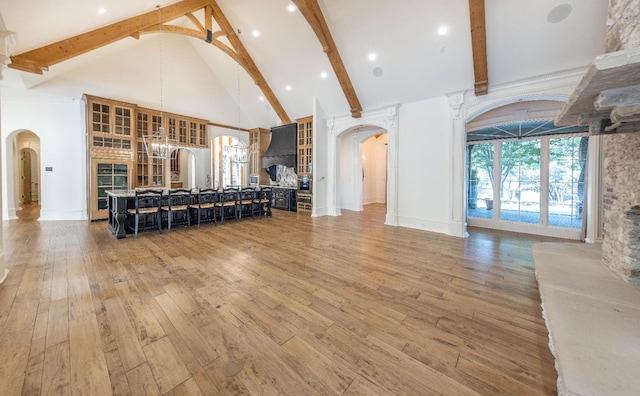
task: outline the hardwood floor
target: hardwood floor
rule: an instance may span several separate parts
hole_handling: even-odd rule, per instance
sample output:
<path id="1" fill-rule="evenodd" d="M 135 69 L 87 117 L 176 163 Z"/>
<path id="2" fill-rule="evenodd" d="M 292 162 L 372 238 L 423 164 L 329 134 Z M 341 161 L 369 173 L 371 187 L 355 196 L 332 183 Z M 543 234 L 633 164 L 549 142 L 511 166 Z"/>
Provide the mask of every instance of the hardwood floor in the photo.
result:
<path id="1" fill-rule="evenodd" d="M 171 233 L 146 232 L 136 238 L 114 239 L 104 222 L 37 222 L 36 206 L 25 208 L 19 219 L 4 224 L 6 262 L 11 272 L 0 290 L 0 394 L 121 395 L 158 394 L 251 395 L 526 394 L 555 394 L 557 377 L 542 316 L 530 249 L 533 242 L 550 239 L 472 229 L 471 238 L 461 239 L 405 228 L 383 226 L 384 206 L 370 204 L 363 214 L 345 211 L 341 217 L 313 218 L 276 210 L 273 217 L 192 228 L 174 228 Z M 241 360 L 244 368 L 235 376 L 225 376 L 225 364 L 233 359 Z"/>

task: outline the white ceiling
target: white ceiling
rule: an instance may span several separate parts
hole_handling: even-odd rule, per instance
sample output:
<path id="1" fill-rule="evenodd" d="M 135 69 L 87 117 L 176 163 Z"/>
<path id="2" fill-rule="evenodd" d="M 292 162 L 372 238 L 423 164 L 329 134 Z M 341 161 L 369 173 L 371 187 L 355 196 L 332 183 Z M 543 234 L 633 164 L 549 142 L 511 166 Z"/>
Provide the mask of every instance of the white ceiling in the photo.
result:
<path id="1" fill-rule="evenodd" d="M 20 83 L 33 90 L 58 95 L 78 97 L 85 93 L 125 100 L 143 105 L 205 118 L 212 121 L 248 127 L 271 127 L 279 122 L 267 102 L 259 101 L 260 92 L 245 72 L 216 47 L 194 38 L 168 34 L 148 34 L 137 40 L 129 38 L 53 66 L 41 76 L 6 70 L 4 85 Z M 318 0 L 364 111 L 439 96 L 452 92 L 474 89 L 468 0 Z M 486 14 L 489 87 L 560 71 L 584 67 L 597 55 L 603 53 L 608 0 L 486 0 Z M 217 0 L 229 20 L 273 91 L 291 119 L 311 115 L 314 96 L 329 116 L 349 114 L 349 105 L 317 38 L 301 14 L 287 11 L 289 0 Z M 0 0 L 0 11 L 7 29 L 16 32 L 12 53 L 17 54 L 146 12 L 175 2 L 170 0 L 20 0 Z M 552 8 L 569 3 L 572 13 L 562 22 L 551 23 L 546 19 Z M 437 35 L 441 25 L 449 27 L 447 36 Z M 372 70 L 377 67 L 383 70 L 383 76 L 375 77 Z M 367 60 L 370 52 L 378 54 L 376 61 Z M 108 9 L 102 16 L 96 12 L 101 6 Z M 262 33 L 257 39 L 251 33 L 255 28 Z M 319 77 L 322 71 L 329 73 L 326 79 Z"/>

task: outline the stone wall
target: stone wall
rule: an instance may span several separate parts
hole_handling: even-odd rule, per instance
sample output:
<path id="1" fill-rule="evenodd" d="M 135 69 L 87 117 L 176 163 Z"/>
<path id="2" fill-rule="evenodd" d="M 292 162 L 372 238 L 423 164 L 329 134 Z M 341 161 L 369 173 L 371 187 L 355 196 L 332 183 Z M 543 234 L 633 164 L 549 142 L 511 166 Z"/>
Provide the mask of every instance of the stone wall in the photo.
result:
<path id="1" fill-rule="evenodd" d="M 604 136 L 604 158 L 603 195 L 604 210 L 603 225 L 603 260 L 616 274 L 628 282 L 640 285 L 640 217 L 638 208 L 640 204 L 640 133 L 629 133 Z M 640 46 L 640 0 L 610 0 L 606 42 L 608 52 L 616 51 Z"/>
<path id="2" fill-rule="evenodd" d="M 603 196 L 604 210 L 603 246 L 602 250 L 604 262 L 619 276 L 628 282 L 640 285 L 640 245 L 638 217 L 634 215 L 633 208 L 640 205 L 640 133 L 627 133 L 622 134 L 606 136 L 604 140 L 604 192 Z"/>
<path id="3" fill-rule="evenodd" d="M 610 0 L 607 27 L 606 51 L 611 52 L 640 46 L 640 0 Z"/>

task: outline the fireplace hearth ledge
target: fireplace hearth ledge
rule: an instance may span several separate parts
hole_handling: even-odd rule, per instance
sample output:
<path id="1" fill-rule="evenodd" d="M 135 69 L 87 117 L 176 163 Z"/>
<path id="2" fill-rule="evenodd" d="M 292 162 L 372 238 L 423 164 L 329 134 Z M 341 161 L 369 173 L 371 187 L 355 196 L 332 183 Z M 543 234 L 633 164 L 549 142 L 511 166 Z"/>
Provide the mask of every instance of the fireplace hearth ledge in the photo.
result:
<path id="1" fill-rule="evenodd" d="M 627 284 L 616 276 L 602 261 L 600 244 L 558 243 L 545 242 L 532 246 L 535 270 L 542 302 L 543 314 L 549 333 L 549 346 L 555 358 L 555 364 L 558 375 L 558 395 L 583 395 L 592 394 L 623 395 L 640 394 L 640 310 L 640 287 Z"/>

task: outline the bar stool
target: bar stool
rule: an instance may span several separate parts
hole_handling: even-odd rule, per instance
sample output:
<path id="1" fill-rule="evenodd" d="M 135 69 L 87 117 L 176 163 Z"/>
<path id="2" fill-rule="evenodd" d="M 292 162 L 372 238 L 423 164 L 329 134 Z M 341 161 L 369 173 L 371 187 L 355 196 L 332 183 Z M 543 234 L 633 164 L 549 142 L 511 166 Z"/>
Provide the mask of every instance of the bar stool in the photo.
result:
<path id="1" fill-rule="evenodd" d="M 171 232 L 172 222 L 174 221 L 174 217 L 178 217 L 176 220 L 176 224 L 186 224 L 189 228 L 191 224 L 190 220 L 189 211 L 192 204 L 192 198 L 191 191 L 186 189 L 174 189 L 169 191 L 166 202 L 160 207 L 161 212 L 167 212 L 167 217 L 168 231 Z"/>
<path id="2" fill-rule="evenodd" d="M 162 228 L 161 214 L 160 210 L 163 194 L 162 190 L 149 189 L 135 190 L 135 208 L 127 210 L 128 214 L 134 217 L 134 228 L 135 238 L 137 238 L 139 229 L 148 229 L 157 228 L 160 233 Z"/>
<path id="3" fill-rule="evenodd" d="M 252 218 L 254 215 L 254 206 L 257 194 L 257 190 L 253 187 L 243 187 L 238 191 L 237 210 L 238 220 L 241 220 L 243 213 L 250 214 Z"/>
<path id="4" fill-rule="evenodd" d="M 264 215 L 271 216 L 272 188 L 270 187 L 261 187 L 257 192 L 256 197 L 254 203 L 254 207 L 260 219 Z"/>
<path id="5" fill-rule="evenodd" d="M 195 204 L 191 208 L 193 214 L 194 212 L 198 223 L 198 228 L 200 228 L 201 222 L 213 222 L 217 225 L 216 205 L 219 199 L 219 192 L 210 188 L 206 188 L 204 189 L 200 189 L 197 195 L 197 207 Z"/>
<path id="6" fill-rule="evenodd" d="M 219 210 L 220 217 L 221 223 L 224 223 L 224 218 L 231 217 L 231 213 L 235 219 L 238 220 L 237 213 L 238 189 L 234 188 L 224 188 L 222 192 L 220 193 L 218 202 L 216 204 Z"/>

